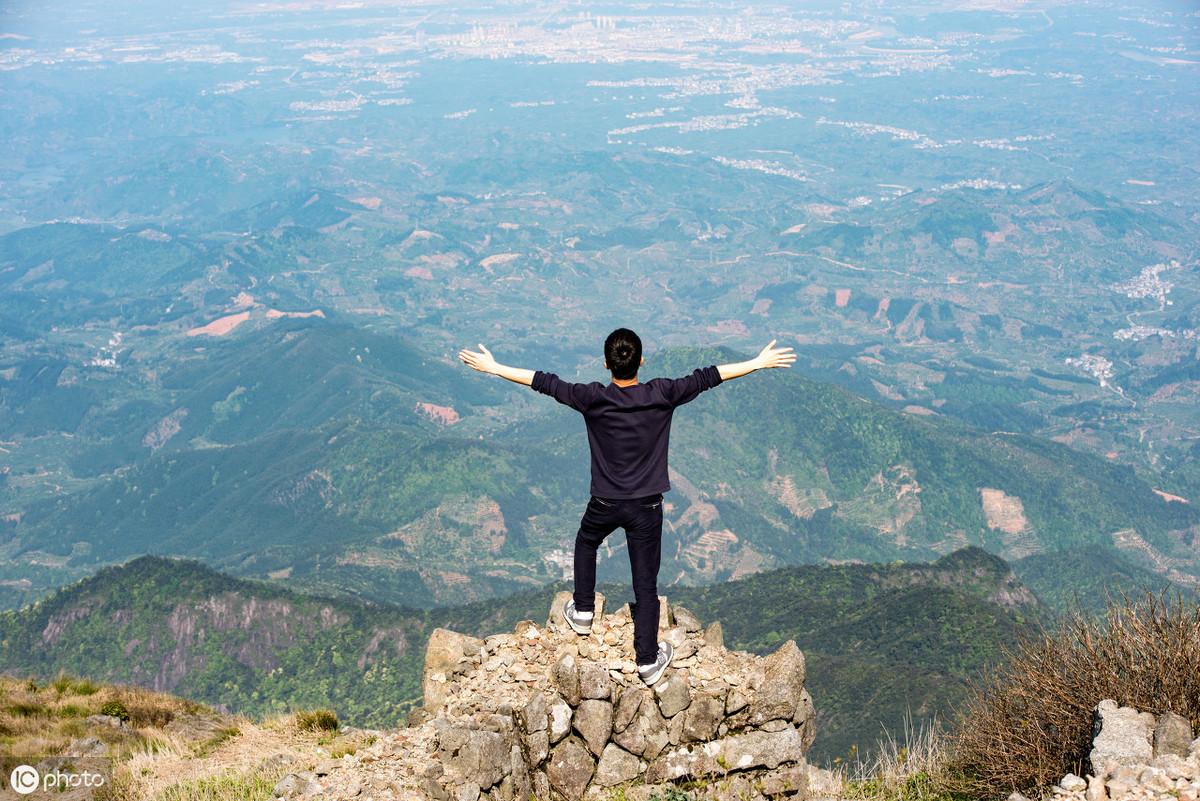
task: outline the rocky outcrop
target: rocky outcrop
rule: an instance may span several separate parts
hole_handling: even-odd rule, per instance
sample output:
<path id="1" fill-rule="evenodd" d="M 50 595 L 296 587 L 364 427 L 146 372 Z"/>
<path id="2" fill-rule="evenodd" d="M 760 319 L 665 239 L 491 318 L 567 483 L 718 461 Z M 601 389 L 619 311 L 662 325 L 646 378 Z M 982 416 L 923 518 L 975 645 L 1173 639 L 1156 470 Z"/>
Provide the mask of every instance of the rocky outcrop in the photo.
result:
<path id="1" fill-rule="evenodd" d="M 628 801 L 646 799 L 680 781 L 701 780 L 706 788 L 693 797 L 764 799 L 806 797 L 808 770 L 804 756 L 815 735 L 815 709 L 806 688 L 805 656 L 791 640 L 766 657 L 725 649 L 718 623 L 706 630 L 692 613 L 661 601 L 660 637 L 673 643 L 676 656 L 671 668 L 653 689 L 645 687 L 638 676 L 632 650 L 632 623 L 628 605 L 605 616 L 603 597 L 598 597 L 592 633 L 581 638 L 561 623 L 558 611 L 569 595 L 558 594 L 545 625 L 523 620 L 512 631 L 480 640 L 446 630 L 435 631 L 427 650 L 423 685 L 426 706 L 412 715 L 409 727 L 383 733 L 369 749 L 344 757 L 322 784 L 329 799 L 357 797 L 338 788 L 371 789 L 373 797 L 457 801 L 523 801 L 533 796 L 541 800 L 602 801 L 619 787 Z"/>
<path id="2" fill-rule="evenodd" d="M 1194 739 L 1189 720 L 1168 711 L 1158 716 L 1128 707 L 1121 707 L 1113 700 L 1104 700 L 1095 708 L 1093 730 L 1093 746 L 1089 757 L 1091 772 L 1086 778 L 1069 773 L 1053 789 L 1053 798 L 1074 801 L 1124 801 L 1128 799 L 1153 801 L 1200 801 L 1200 738 Z"/>

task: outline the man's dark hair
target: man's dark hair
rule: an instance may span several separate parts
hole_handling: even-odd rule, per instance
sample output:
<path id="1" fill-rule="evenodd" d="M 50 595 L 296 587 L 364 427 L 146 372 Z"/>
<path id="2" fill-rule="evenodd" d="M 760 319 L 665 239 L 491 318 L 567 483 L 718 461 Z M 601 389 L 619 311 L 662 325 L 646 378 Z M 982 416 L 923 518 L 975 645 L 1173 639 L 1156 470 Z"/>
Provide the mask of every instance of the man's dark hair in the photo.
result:
<path id="1" fill-rule="evenodd" d="M 624 328 L 619 328 L 609 334 L 605 341 L 604 350 L 605 358 L 614 378 L 622 380 L 627 380 L 636 376 L 642 356 L 642 343 L 637 334 L 631 330 Z"/>

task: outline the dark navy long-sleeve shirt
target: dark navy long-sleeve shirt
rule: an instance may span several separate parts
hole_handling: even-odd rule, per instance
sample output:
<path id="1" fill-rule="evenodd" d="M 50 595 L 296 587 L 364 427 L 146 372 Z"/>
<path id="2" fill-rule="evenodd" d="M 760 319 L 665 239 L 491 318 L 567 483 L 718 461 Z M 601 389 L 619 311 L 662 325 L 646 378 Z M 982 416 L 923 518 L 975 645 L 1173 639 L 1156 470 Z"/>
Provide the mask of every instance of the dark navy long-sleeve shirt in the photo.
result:
<path id="1" fill-rule="evenodd" d="M 582 413 L 585 420 L 591 455 L 591 494 L 605 499 L 639 498 L 670 490 L 667 461 L 670 429 L 674 409 L 694 399 L 703 391 L 718 385 L 722 380 L 716 365 L 697 369 L 687 376 L 678 379 L 658 378 L 626 387 L 598 382 L 576 383 L 564 381 L 551 372 L 535 371 L 531 387 Z"/>

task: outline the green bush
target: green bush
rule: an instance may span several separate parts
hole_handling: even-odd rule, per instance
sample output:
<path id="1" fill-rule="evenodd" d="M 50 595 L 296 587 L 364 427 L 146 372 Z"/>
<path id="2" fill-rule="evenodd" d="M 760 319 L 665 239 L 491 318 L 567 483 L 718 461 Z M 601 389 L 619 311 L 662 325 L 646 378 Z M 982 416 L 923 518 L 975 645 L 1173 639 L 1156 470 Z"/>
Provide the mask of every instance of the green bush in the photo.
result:
<path id="1" fill-rule="evenodd" d="M 117 699 L 112 699 L 103 703 L 100 707 L 99 714 L 118 718 L 123 721 L 128 722 L 131 716 L 128 710 L 123 702 Z"/>

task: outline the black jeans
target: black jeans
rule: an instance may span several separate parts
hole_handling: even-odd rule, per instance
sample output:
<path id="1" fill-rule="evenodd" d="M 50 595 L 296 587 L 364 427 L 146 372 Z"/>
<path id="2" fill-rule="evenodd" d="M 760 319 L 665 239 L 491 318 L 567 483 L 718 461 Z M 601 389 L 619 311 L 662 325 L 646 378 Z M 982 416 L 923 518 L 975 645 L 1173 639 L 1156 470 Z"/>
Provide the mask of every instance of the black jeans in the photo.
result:
<path id="1" fill-rule="evenodd" d="M 618 527 L 625 529 L 635 603 L 631 606 L 634 620 L 634 647 L 638 664 L 650 664 L 657 660 L 657 633 L 659 618 L 657 579 L 660 562 L 663 515 L 663 495 L 659 494 L 633 499 L 604 499 L 593 496 L 588 503 L 576 537 L 574 553 L 575 606 L 578 611 L 594 611 L 597 549 L 604 539 Z"/>

